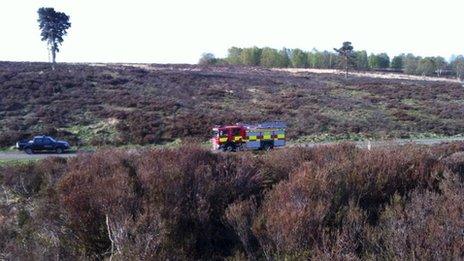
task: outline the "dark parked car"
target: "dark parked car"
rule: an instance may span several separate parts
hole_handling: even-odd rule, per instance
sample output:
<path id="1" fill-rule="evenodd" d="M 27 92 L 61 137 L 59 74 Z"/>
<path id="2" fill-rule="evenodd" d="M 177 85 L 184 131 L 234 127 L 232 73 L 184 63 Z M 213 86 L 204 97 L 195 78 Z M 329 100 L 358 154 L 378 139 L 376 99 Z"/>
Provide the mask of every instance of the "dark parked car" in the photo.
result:
<path id="1" fill-rule="evenodd" d="M 27 154 L 31 154 L 37 151 L 52 151 L 60 154 L 70 149 L 69 143 L 65 141 L 58 141 L 49 136 L 35 136 L 32 140 L 26 141 L 28 140 L 23 140 L 16 143 L 16 148 L 20 150 L 24 150 Z"/>

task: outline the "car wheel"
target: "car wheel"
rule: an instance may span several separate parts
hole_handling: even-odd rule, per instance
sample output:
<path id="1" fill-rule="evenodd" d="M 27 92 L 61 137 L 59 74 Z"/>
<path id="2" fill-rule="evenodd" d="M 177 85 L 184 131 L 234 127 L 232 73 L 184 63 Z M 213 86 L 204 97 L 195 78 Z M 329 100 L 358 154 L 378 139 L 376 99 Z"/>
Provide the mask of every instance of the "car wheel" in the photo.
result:
<path id="1" fill-rule="evenodd" d="M 61 148 L 57 148 L 56 151 L 56 153 L 61 154 L 63 153 L 63 149 Z"/>
<path id="2" fill-rule="evenodd" d="M 33 154 L 33 150 L 30 148 L 26 148 L 25 151 L 27 154 Z"/>

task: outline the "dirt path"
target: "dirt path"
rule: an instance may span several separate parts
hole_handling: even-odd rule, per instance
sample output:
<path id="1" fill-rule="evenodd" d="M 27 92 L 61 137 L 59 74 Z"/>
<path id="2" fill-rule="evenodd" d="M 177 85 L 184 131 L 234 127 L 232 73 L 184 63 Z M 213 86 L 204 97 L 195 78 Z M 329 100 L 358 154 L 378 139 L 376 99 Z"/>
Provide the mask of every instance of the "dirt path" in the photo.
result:
<path id="1" fill-rule="evenodd" d="M 422 81 L 443 82 L 458 83 L 462 83 L 464 86 L 464 82 L 459 81 L 459 80 L 454 78 L 438 77 L 433 77 L 412 75 L 404 74 L 389 72 L 366 72 L 352 71 L 348 74 L 360 77 L 380 78 L 385 79 L 392 79 L 409 80 Z M 326 74 L 342 74 L 346 73 L 342 70 L 334 69 L 324 69 L 302 68 L 275 68 L 272 70 L 278 71 L 282 71 L 289 72 L 295 75 L 307 73 Z"/>

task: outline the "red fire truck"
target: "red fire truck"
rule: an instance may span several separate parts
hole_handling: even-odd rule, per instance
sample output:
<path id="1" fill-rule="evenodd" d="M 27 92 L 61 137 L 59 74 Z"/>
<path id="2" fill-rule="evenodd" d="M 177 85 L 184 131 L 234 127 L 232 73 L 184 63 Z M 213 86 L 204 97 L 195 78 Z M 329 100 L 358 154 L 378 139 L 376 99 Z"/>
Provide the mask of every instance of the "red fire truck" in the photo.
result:
<path id="1" fill-rule="evenodd" d="M 213 130 L 213 135 L 212 142 L 214 150 L 233 151 L 250 149 L 258 150 L 256 149 L 269 150 L 278 147 L 286 146 L 286 138 L 285 134 L 286 124 L 278 121 L 276 122 L 266 122 L 258 124 L 240 124 L 221 126 L 216 126 Z"/>

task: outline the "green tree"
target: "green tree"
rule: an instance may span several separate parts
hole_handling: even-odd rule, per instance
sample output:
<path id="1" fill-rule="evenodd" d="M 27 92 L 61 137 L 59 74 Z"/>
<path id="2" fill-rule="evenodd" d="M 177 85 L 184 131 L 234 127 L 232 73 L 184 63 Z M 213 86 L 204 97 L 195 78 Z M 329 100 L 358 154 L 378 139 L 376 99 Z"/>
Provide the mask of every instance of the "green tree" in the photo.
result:
<path id="1" fill-rule="evenodd" d="M 360 70 L 363 70 L 368 69 L 369 64 L 368 63 L 368 59 L 367 52 L 363 50 L 364 51 L 359 51 L 355 52 L 355 60 L 356 68 Z"/>
<path id="2" fill-rule="evenodd" d="M 340 63 L 339 59 L 337 59 L 337 55 L 331 52 L 325 51 L 323 52 L 322 53 L 323 60 L 322 67 L 320 68 L 331 69 L 335 68 L 335 65 Z"/>
<path id="3" fill-rule="evenodd" d="M 432 57 L 426 57 L 424 58 L 419 60 L 416 73 L 421 75 L 425 75 L 429 76 L 434 75 L 436 70 L 436 66 Z"/>
<path id="4" fill-rule="evenodd" d="M 313 49 L 308 55 L 308 63 L 309 67 L 314 68 L 323 68 L 324 58 L 323 54 L 316 49 Z"/>
<path id="5" fill-rule="evenodd" d="M 71 24 L 69 21 L 70 17 L 62 12 L 57 12 L 52 8 L 45 8 L 43 7 L 38 9 L 38 19 L 39 27 L 41 31 L 41 40 L 46 41 L 52 56 L 52 67 L 53 69 L 56 62 L 56 53 L 59 52 L 59 48 L 63 41 L 63 37 L 67 34 L 67 30 L 70 28 Z"/>
<path id="6" fill-rule="evenodd" d="M 377 55 L 376 55 L 372 53 L 371 53 L 368 58 L 368 65 L 370 69 L 374 69 L 379 68 L 379 64 Z"/>
<path id="7" fill-rule="evenodd" d="M 285 67 L 283 68 L 289 67 L 291 62 L 290 59 L 289 55 L 289 51 L 288 49 L 284 47 L 279 53 L 280 57 L 280 61 L 281 67 Z"/>
<path id="8" fill-rule="evenodd" d="M 281 57 L 278 51 L 275 49 L 267 47 L 263 48 L 261 53 L 260 62 L 261 66 L 272 68 L 270 67 L 282 67 L 281 62 Z"/>
<path id="9" fill-rule="evenodd" d="M 390 60 L 389 56 L 385 53 L 380 53 L 382 54 L 371 54 L 369 57 L 369 68 L 373 69 L 382 68 L 382 69 L 387 68 L 390 66 Z"/>
<path id="10" fill-rule="evenodd" d="M 464 80 L 464 56 L 460 55 L 456 57 L 451 61 L 451 67 L 456 76 L 459 80 Z"/>
<path id="11" fill-rule="evenodd" d="M 446 69 L 448 65 L 446 61 L 443 57 L 437 56 L 432 58 L 435 66 L 435 71 L 437 75 L 438 76 L 440 77 L 445 69 Z"/>
<path id="12" fill-rule="evenodd" d="M 198 64 L 201 65 L 212 65 L 217 64 L 218 60 L 214 55 L 215 54 L 209 53 L 204 53 L 199 60 Z"/>
<path id="13" fill-rule="evenodd" d="M 231 64 L 236 64 L 234 65 L 241 64 L 241 54 L 243 50 L 244 49 L 236 47 L 232 47 L 228 49 L 228 54 L 226 60 Z"/>
<path id="14" fill-rule="evenodd" d="M 250 48 L 244 48 L 242 52 L 241 51 L 240 59 L 242 64 L 252 66 L 256 66 L 260 64 L 261 50 L 261 49 L 257 47 L 254 47 Z"/>
<path id="15" fill-rule="evenodd" d="M 314 49 L 312 51 L 307 53 L 307 64 L 309 68 L 315 68 L 314 65 L 314 61 L 315 57 L 313 56 L 315 56 Z"/>
<path id="16" fill-rule="evenodd" d="M 385 69 L 390 67 L 390 60 L 389 56 L 385 53 L 381 53 L 377 55 L 378 64 L 379 68 Z"/>
<path id="17" fill-rule="evenodd" d="M 403 61 L 404 57 L 404 54 L 400 54 L 402 55 L 398 55 L 393 58 L 391 64 L 391 68 L 398 70 L 402 70 L 404 65 Z"/>
<path id="18" fill-rule="evenodd" d="M 331 69 L 338 63 L 337 58 L 337 57 L 334 53 L 326 51 L 321 52 L 314 49 L 313 50 L 308 56 L 308 65 L 313 68 L 326 69 Z"/>
<path id="19" fill-rule="evenodd" d="M 407 74 L 416 74 L 418 73 L 417 69 L 418 69 L 419 60 L 422 58 L 418 57 L 417 57 L 412 54 L 407 54 L 404 58 L 403 60 L 404 64 L 404 72 Z"/>
<path id="20" fill-rule="evenodd" d="M 339 61 L 345 70 L 345 79 L 347 79 L 348 75 L 348 71 L 350 66 L 353 62 L 354 58 L 354 53 L 353 49 L 354 49 L 351 42 L 344 42 L 341 48 L 334 48 L 334 49 L 338 54 L 341 59 Z"/>
<path id="21" fill-rule="evenodd" d="M 292 67 L 297 68 L 303 68 L 307 67 L 307 56 L 305 52 L 300 49 L 293 49 L 291 53 L 291 61 Z"/>

